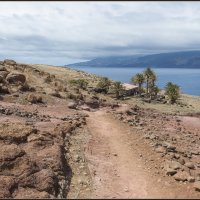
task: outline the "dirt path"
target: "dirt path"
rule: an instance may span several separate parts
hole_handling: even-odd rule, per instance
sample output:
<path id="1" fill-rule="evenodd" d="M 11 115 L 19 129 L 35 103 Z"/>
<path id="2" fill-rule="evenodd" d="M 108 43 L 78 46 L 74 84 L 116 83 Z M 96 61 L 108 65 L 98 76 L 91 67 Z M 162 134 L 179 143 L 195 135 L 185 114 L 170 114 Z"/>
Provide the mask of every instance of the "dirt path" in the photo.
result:
<path id="1" fill-rule="evenodd" d="M 187 185 L 182 185 L 178 187 L 176 182 L 175 184 L 170 186 L 171 183 L 166 181 L 171 177 L 162 178 L 162 175 L 156 177 L 152 177 L 152 173 L 146 171 L 147 166 L 144 165 L 141 160 L 136 147 L 134 152 L 131 145 L 133 141 L 130 141 L 131 129 L 127 126 L 114 119 L 111 115 L 102 110 L 98 111 L 88 113 L 89 117 L 87 121 L 88 128 L 91 136 L 86 152 L 89 168 L 92 176 L 94 192 L 92 198 L 166 198 L 189 197 L 190 194 L 182 189 Z"/>

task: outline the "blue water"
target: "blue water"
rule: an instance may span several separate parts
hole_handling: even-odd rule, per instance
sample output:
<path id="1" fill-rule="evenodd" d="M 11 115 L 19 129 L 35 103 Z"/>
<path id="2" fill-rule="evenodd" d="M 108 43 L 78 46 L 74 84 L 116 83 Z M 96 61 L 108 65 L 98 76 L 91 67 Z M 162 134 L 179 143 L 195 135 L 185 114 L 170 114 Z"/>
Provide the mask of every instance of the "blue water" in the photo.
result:
<path id="1" fill-rule="evenodd" d="M 153 70 L 156 72 L 157 76 L 157 85 L 162 89 L 165 87 L 166 83 L 170 81 L 177 84 L 181 87 L 181 92 L 193 95 L 200 96 L 200 69 L 191 69 L 171 68 L 154 68 Z M 70 67 L 76 69 L 77 69 L 94 74 L 111 78 L 113 80 L 115 80 L 123 82 L 130 82 L 131 77 L 137 73 L 145 71 L 144 70 L 144 68 L 115 68 L 95 67 L 87 67 L 83 66 L 85 67 Z"/>

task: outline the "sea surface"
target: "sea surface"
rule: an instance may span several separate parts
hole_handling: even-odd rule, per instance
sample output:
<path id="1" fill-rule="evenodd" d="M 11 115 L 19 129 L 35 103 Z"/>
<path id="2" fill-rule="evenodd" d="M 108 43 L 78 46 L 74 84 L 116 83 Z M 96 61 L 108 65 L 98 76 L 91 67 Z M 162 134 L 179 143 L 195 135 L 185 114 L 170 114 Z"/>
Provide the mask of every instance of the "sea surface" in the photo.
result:
<path id="1" fill-rule="evenodd" d="M 159 88 L 164 89 L 166 83 L 170 81 L 179 85 L 182 93 L 186 93 L 191 95 L 200 96 L 200 69 L 191 69 L 171 68 L 153 68 L 157 75 L 157 84 Z M 115 68 L 95 67 L 87 67 L 83 66 L 85 67 L 69 67 L 80 70 L 94 74 L 101 76 L 105 76 L 113 80 L 129 83 L 132 76 L 133 76 L 137 73 L 140 73 L 144 71 L 144 68 L 118 68 L 120 67 Z"/>

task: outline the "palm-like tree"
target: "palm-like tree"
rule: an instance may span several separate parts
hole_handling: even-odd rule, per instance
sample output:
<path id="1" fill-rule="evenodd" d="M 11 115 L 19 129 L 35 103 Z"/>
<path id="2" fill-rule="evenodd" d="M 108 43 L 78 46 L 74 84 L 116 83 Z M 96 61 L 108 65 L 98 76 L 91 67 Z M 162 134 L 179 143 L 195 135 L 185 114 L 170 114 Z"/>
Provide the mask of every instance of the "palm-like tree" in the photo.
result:
<path id="1" fill-rule="evenodd" d="M 139 90 L 139 94 L 141 94 L 142 83 L 143 84 L 145 80 L 145 79 L 142 73 L 137 73 L 136 75 L 132 77 L 131 82 L 135 84 L 138 84 Z"/>
<path id="2" fill-rule="evenodd" d="M 124 88 L 122 84 L 120 83 L 122 82 L 117 81 L 119 82 L 116 82 L 114 83 L 112 89 L 113 87 L 113 92 L 114 92 L 117 99 L 119 99 L 120 95 L 124 90 Z"/>
<path id="3" fill-rule="evenodd" d="M 151 90 L 149 89 L 155 86 L 155 82 L 157 78 L 155 72 L 149 67 L 144 71 L 143 75 L 144 73 L 144 77 L 146 81 L 146 92 L 147 96 L 150 92 L 149 90 Z"/>
<path id="4" fill-rule="evenodd" d="M 149 92 L 149 82 L 151 74 L 151 69 L 149 67 L 144 71 L 143 75 L 144 73 L 144 77 L 146 82 L 146 94 L 150 93 Z"/>
<path id="5" fill-rule="evenodd" d="M 157 77 L 154 71 L 152 70 L 151 69 L 150 79 L 150 83 L 154 88 L 155 84 L 155 83 L 157 79 Z"/>
<path id="6" fill-rule="evenodd" d="M 152 94 L 153 96 L 156 89 L 157 89 L 155 83 L 157 79 L 157 77 L 154 71 L 152 70 L 151 69 L 149 84 L 149 94 L 152 99 Z"/>

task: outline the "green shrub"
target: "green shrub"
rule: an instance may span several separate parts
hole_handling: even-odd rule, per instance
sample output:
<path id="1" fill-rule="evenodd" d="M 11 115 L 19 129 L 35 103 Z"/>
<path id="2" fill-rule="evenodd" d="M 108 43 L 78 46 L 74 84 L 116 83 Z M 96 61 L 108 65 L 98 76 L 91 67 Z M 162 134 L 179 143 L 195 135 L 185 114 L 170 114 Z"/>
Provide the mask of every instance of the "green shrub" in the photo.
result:
<path id="1" fill-rule="evenodd" d="M 111 81 L 106 77 L 105 77 L 101 78 L 102 79 L 98 82 L 97 87 L 98 88 L 102 89 L 106 92 L 104 93 L 108 93 L 110 85 L 111 85 Z"/>
<path id="2" fill-rule="evenodd" d="M 177 100 L 180 96 L 180 87 L 178 85 L 171 83 L 173 82 L 168 82 L 166 85 L 165 89 L 165 93 L 168 97 L 169 98 L 171 103 L 174 104 L 172 103 L 176 103 Z"/>
<path id="3" fill-rule="evenodd" d="M 88 82 L 84 79 L 72 79 L 74 80 L 70 80 L 69 82 L 72 86 L 73 85 L 77 86 L 82 89 L 86 89 L 88 85 Z"/>

